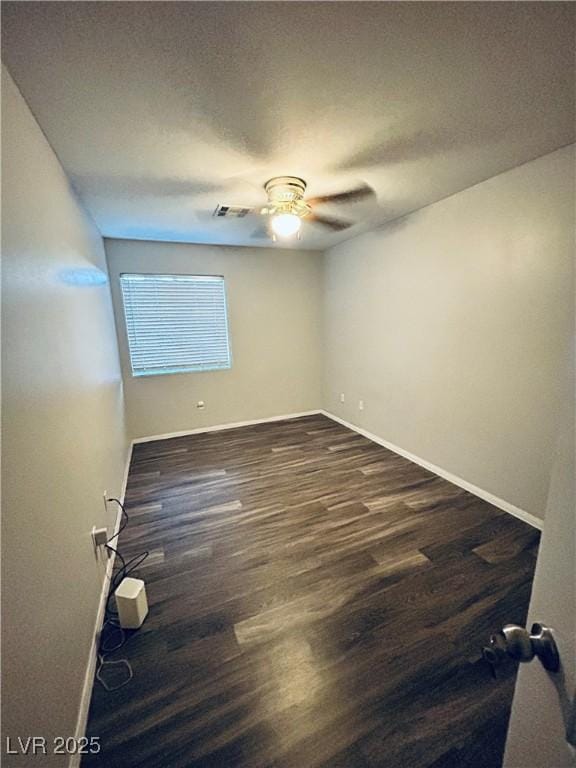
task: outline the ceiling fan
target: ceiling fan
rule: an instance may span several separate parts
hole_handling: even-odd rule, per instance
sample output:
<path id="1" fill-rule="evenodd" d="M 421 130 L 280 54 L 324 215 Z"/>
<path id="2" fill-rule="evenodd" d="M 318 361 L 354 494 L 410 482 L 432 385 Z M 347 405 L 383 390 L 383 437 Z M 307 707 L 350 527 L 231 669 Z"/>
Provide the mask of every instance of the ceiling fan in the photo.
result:
<path id="1" fill-rule="evenodd" d="M 352 226 L 354 222 L 317 213 L 315 208 L 324 204 L 352 203 L 374 195 L 374 190 L 366 184 L 344 192 L 319 197 L 304 199 L 307 183 L 302 178 L 291 176 L 280 176 L 269 179 L 264 186 L 269 201 L 263 207 L 253 208 L 219 205 L 214 213 L 216 217 L 233 217 L 240 218 L 252 213 L 267 217 L 266 226 L 256 231 L 253 236 L 271 235 L 273 239 L 280 238 L 299 237 L 303 219 L 335 231 L 341 231 Z"/>

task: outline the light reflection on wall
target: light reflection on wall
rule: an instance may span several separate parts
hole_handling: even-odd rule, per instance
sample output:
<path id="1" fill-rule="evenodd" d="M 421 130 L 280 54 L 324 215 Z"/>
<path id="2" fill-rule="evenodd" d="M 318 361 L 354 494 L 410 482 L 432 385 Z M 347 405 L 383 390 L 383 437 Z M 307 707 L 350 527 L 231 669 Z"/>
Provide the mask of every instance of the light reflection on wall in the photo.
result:
<path id="1" fill-rule="evenodd" d="M 105 285 L 108 281 L 108 275 L 103 271 L 96 268 L 69 268 L 58 271 L 58 279 L 67 284 L 77 286 L 98 286 Z"/>

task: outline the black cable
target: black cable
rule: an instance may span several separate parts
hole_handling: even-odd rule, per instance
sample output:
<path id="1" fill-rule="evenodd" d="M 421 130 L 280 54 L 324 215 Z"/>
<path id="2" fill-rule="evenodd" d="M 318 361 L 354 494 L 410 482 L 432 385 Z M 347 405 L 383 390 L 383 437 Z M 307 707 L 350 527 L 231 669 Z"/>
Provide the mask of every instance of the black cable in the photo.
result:
<path id="1" fill-rule="evenodd" d="M 109 692 L 118 689 L 127 683 L 131 678 L 133 673 L 129 662 L 125 659 L 118 661 L 106 661 L 105 656 L 118 650 L 126 643 L 126 634 L 119 624 L 117 616 L 118 612 L 110 606 L 114 598 L 116 589 L 124 579 L 142 564 L 149 554 L 147 550 L 133 557 L 127 562 L 119 550 L 117 542 L 116 547 L 111 546 L 111 542 L 119 537 L 128 524 L 129 518 L 123 503 L 118 498 L 111 498 L 106 500 L 118 504 L 121 510 L 121 519 L 118 531 L 109 538 L 104 545 L 106 549 L 121 561 L 120 567 L 114 562 L 113 571 L 110 580 L 110 588 L 105 607 L 105 620 L 102 627 L 98 650 L 99 665 L 95 676 Z M 110 687 L 101 676 L 101 670 L 105 664 L 113 665 L 122 664 L 128 668 L 129 677 L 118 686 Z M 110 634 L 106 630 L 107 626 L 111 628 L 112 634 L 119 633 L 119 641 L 111 647 L 106 641 Z"/>
<path id="2" fill-rule="evenodd" d="M 108 539 L 105 545 L 106 549 L 111 552 L 120 559 L 121 565 L 111 579 L 111 585 L 106 607 L 107 614 L 117 614 L 110 607 L 110 603 L 116 589 L 122 581 L 125 578 L 140 566 L 149 555 L 149 551 L 145 551 L 135 556 L 126 562 L 120 551 L 110 545 L 113 540 L 118 538 L 121 533 L 126 527 L 129 521 L 129 517 L 124 505 L 118 498 L 111 498 L 107 501 L 118 503 L 122 513 L 121 522 L 118 531 Z"/>

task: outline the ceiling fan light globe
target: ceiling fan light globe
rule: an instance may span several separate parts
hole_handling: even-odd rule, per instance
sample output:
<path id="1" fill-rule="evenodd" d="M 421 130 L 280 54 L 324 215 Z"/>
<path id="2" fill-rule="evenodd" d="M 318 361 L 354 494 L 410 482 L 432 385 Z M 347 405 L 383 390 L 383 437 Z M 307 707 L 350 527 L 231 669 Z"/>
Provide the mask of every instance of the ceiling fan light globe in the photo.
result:
<path id="1" fill-rule="evenodd" d="M 290 237 L 298 233 L 301 227 L 301 219 L 297 215 L 290 213 L 283 213 L 272 216 L 271 225 L 273 231 L 278 237 L 283 238 Z"/>

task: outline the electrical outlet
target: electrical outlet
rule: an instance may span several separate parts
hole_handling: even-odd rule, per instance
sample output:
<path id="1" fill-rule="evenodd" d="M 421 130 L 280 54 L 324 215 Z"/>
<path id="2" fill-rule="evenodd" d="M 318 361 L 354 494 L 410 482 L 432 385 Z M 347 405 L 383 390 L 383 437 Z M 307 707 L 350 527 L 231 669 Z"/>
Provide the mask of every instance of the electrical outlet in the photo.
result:
<path id="1" fill-rule="evenodd" d="M 358 405 L 359 410 L 362 411 L 364 410 L 364 402 L 361 398 L 361 400 L 359 400 Z"/>
<path id="2" fill-rule="evenodd" d="M 340 403 L 344 403 L 345 401 L 345 395 L 344 393 L 340 393 Z"/>
<path id="3" fill-rule="evenodd" d="M 92 532 L 92 537 L 95 549 L 107 543 L 108 539 L 108 532 L 106 528 L 99 528 L 93 527 Z"/>

